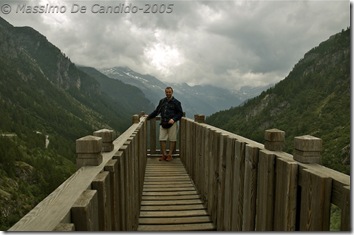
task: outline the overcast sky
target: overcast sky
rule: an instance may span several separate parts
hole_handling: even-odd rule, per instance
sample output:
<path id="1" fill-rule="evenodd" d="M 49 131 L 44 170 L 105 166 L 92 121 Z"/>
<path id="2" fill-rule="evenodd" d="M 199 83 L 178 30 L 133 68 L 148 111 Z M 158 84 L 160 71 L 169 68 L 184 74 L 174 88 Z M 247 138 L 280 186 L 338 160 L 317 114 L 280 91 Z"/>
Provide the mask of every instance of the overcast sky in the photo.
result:
<path id="1" fill-rule="evenodd" d="M 285 78 L 297 62 L 312 48 L 350 25 L 350 2 L 344 0 L 330 1 L 270 0 L 198 1 L 183 0 L 163 1 L 124 1 L 42 0 L 34 1 L 2 0 L 0 4 L 1 10 L 0 16 L 15 26 L 30 26 L 46 36 L 49 41 L 61 49 L 74 63 L 99 68 L 126 66 L 142 74 L 150 74 L 165 82 L 186 82 L 191 85 L 200 84 L 209 84 L 236 90 L 243 86 L 259 86 L 277 82 Z M 60 7 L 61 13 L 53 13 L 49 7 Z M 35 13 L 37 7 L 41 7 L 42 13 Z M 109 13 L 110 7 L 120 13 Z M 79 5 L 82 13 L 78 12 Z"/>

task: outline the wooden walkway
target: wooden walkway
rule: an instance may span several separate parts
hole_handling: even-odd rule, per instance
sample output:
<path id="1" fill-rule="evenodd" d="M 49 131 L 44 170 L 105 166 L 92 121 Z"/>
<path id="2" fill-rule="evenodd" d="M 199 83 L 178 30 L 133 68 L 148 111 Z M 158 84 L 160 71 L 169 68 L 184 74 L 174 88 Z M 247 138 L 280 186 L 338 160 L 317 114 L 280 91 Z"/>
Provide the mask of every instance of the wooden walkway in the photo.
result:
<path id="1" fill-rule="evenodd" d="M 169 162 L 165 161 L 160 161 L 155 157 L 148 157 L 145 176 L 144 186 L 141 205 L 140 212 L 138 231 L 207 231 L 215 230 L 215 226 L 211 221 L 209 216 L 198 194 L 192 181 L 188 175 L 182 163 L 179 158 L 174 157 L 173 161 Z"/>

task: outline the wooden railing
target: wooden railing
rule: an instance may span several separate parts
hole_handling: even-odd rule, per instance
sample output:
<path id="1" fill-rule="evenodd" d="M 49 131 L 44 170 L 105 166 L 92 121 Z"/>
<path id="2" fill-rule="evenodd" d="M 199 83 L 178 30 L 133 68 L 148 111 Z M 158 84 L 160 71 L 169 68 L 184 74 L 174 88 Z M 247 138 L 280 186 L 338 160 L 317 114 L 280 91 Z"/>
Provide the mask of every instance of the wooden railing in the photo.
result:
<path id="1" fill-rule="evenodd" d="M 284 139 L 284 132 L 272 129 L 266 131 L 264 145 L 206 124 L 202 115 L 196 115 L 194 120 L 186 118 L 181 119 L 178 139 L 179 147 L 177 151 L 188 172 L 197 188 L 218 231 L 329 231 L 331 204 L 338 206 L 341 211 L 341 231 L 350 231 L 350 177 L 317 164 L 320 152 L 318 139 L 307 136 L 298 138 L 295 142 L 294 156 L 281 151 Z M 137 229 L 147 154 L 159 154 L 156 118 L 146 122 L 142 114 L 133 116 L 131 127 L 113 141 L 113 133 L 109 130 L 99 130 L 90 135 L 77 140 L 76 145 L 78 170 L 67 180 L 12 227 L 9 231 L 127 231 L 133 231 Z"/>
<path id="2" fill-rule="evenodd" d="M 92 135 L 81 138 L 76 141 L 76 150 L 78 154 L 77 163 L 79 169 L 68 179 L 13 226 L 8 231 L 103 231 L 133 231 L 137 229 L 145 168 L 146 164 L 146 123 L 144 118 L 134 115 L 132 124 L 126 131 L 113 141 L 113 133 L 109 130 L 99 130 Z"/>
<path id="3" fill-rule="evenodd" d="M 307 136 L 296 137 L 294 141 L 294 156 L 281 151 L 284 141 L 285 132 L 274 129 L 265 131 L 265 141 L 264 145 L 204 123 L 203 115 L 195 115 L 195 121 L 185 118 L 181 119 L 181 147 L 180 157 L 199 191 L 211 217 L 218 231 L 329 231 L 330 223 L 331 205 L 337 205 L 340 209 L 341 224 L 340 231 L 351 231 L 350 208 L 350 177 L 316 163 L 320 160 L 321 140 L 315 137 Z"/>
<path id="4" fill-rule="evenodd" d="M 159 143 L 159 138 L 160 118 L 159 116 L 157 117 L 152 119 L 148 121 L 147 122 L 147 134 L 148 132 L 147 139 L 147 144 L 148 148 L 147 151 L 148 155 L 157 155 L 161 154 L 160 144 Z M 174 153 L 178 154 L 180 150 L 180 131 L 178 131 L 177 135 L 177 140 Z M 167 143 L 167 150 L 169 146 L 169 143 Z M 180 122 L 177 122 L 177 125 L 180 125 Z M 143 112 L 140 116 L 144 115 Z"/>

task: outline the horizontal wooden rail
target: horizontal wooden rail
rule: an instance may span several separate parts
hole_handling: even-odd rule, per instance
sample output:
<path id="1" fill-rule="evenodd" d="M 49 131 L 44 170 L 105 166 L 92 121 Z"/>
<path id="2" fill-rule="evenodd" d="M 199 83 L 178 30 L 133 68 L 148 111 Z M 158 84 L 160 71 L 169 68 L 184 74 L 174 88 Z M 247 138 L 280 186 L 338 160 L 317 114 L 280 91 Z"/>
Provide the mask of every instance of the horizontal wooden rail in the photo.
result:
<path id="1" fill-rule="evenodd" d="M 186 167 L 187 171 L 192 178 L 211 216 L 219 231 L 329 231 L 331 203 L 341 208 L 341 231 L 350 231 L 350 180 L 349 176 L 317 164 L 308 164 L 295 161 L 293 155 L 280 151 L 273 151 L 266 149 L 264 145 L 204 123 L 200 119 L 196 122 L 185 117 L 181 121 L 181 146 L 180 156 Z M 281 143 L 277 140 L 273 143 L 266 143 L 274 149 L 281 148 Z M 316 153 L 309 161 L 317 161 Z M 280 130 L 279 136 L 283 136 Z"/>
<path id="2" fill-rule="evenodd" d="M 86 158 L 87 154 L 83 154 L 77 163 L 85 165 L 79 168 L 76 172 L 13 226 L 8 231 L 48 231 L 77 230 L 81 231 L 88 230 L 96 231 L 109 230 L 123 230 L 132 231 L 137 229 L 142 188 L 146 162 L 146 132 L 145 117 L 139 118 L 126 131 L 113 141 L 113 150 L 92 155 Z M 99 165 L 95 166 L 89 166 L 85 164 L 92 164 L 92 156 L 101 156 Z M 91 140 L 96 140 L 92 136 Z"/>

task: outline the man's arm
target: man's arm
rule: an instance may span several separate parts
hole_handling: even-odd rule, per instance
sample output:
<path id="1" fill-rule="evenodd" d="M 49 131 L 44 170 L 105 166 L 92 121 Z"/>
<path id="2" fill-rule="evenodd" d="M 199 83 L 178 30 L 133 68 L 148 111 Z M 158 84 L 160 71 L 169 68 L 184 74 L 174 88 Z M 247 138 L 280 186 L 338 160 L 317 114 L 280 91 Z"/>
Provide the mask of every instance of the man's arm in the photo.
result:
<path id="1" fill-rule="evenodd" d="M 183 114 L 183 110 L 180 102 L 178 101 L 176 101 L 175 104 L 176 109 L 176 113 L 172 119 L 174 120 L 174 122 L 178 121 L 182 118 Z"/>
<path id="2" fill-rule="evenodd" d="M 156 117 L 159 113 L 160 113 L 161 109 L 162 100 L 160 100 L 158 105 L 154 111 L 148 115 L 147 120 L 149 120 Z"/>

